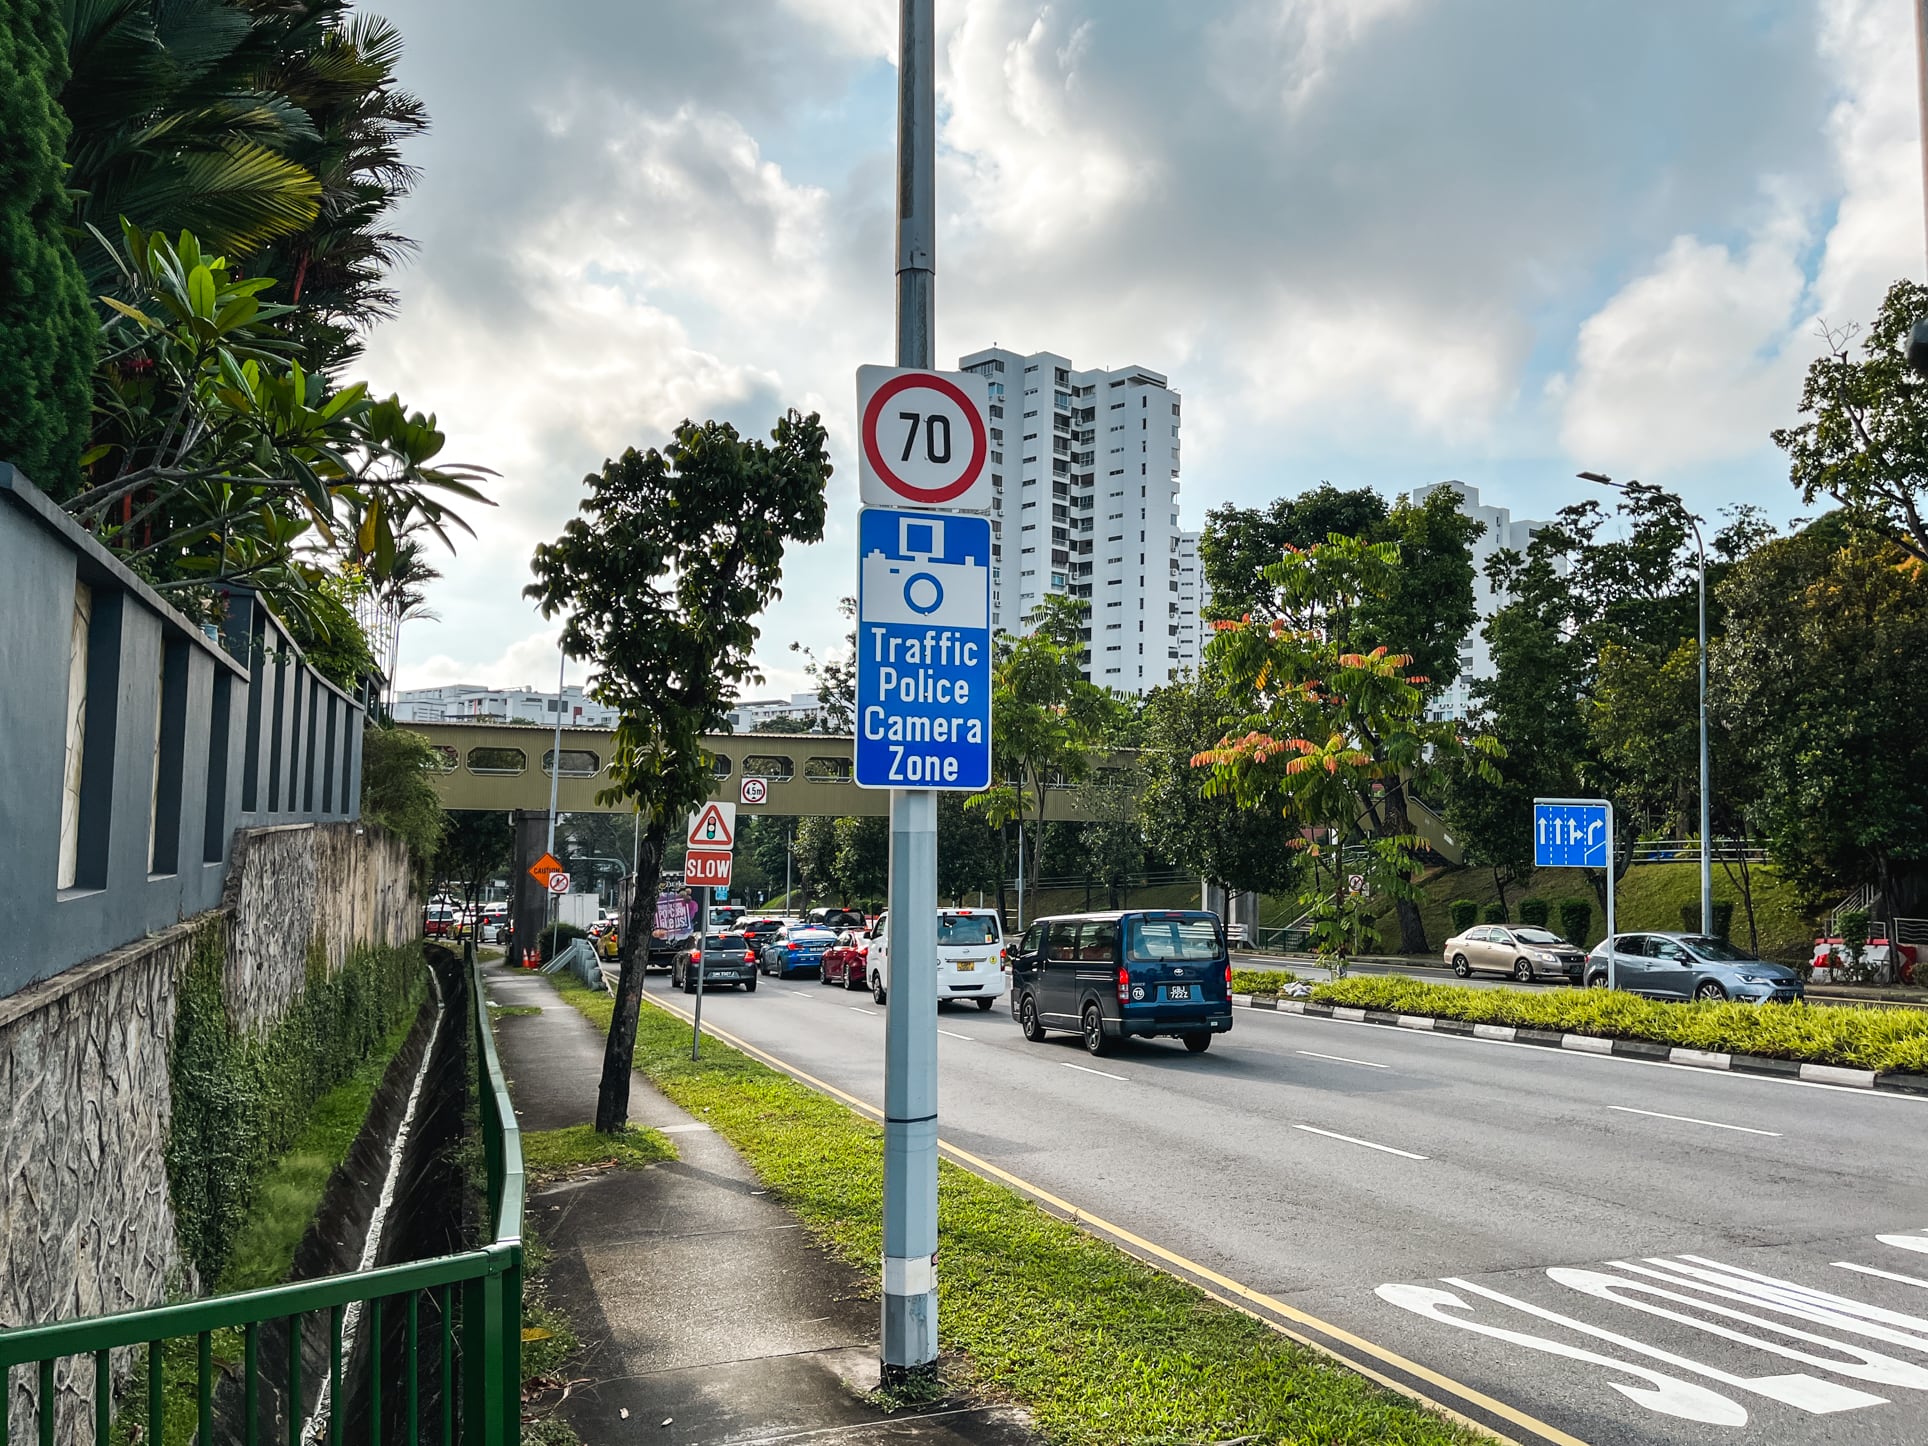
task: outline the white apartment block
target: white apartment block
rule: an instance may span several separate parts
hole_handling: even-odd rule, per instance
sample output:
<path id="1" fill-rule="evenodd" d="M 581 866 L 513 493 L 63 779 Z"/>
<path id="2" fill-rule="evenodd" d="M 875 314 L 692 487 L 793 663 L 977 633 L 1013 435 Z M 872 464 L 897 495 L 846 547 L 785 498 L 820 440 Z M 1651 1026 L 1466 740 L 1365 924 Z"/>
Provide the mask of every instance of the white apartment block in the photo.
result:
<path id="1" fill-rule="evenodd" d="M 560 710 L 564 727 L 615 728 L 620 713 L 588 697 L 581 686 L 566 686 L 559 696 L 528 688 L 494 689 L 479 685 L 453 685 L 398 691 L 393 704 L 393 717 L 398 723 L 485 722 L 531 722 L 554 726 Z"/>
<path id="2" fill-rule="evenodd" d="M 818 692 L 793 693 L 787 700 L 782 698 L 740 701 L 732 709 L 729 716 L 732 731 L 739 733 L 751 732 L 761 725 L 780 718 L 796 718 L 806 720 L 809 727 L 821 727 L 823 711 Z"/>
<path id="3" fill-rule="evenodd" d="M 1428 715 L 1436 719 L 1465 719 L 1472 710 L 1471 684 L 1476 680 L 1491 679 L 1495 671 L 1489 646 L 1483 634 L 1483 625 L 1506 599 L 1493 591 L 1485 571 L 1488 560 L 1500 549 L 1524 552 L 1534 533 L 1547 525 L 1544 521 L 1513 519 L 1508 508 L 1481 505 L 1477 488 L 1453 479 L 1412 489 L 1406 499 L 1416 506 L 1432 493 L 1444 488 L 1456 495 L 1460 512 L 1485 525 L 1482 534 L 1472 542 L 1474 598 L 1479 617 L 1459 650 L 1460 672 L 1453 686 L 1436 697 Z"/>
<path id="4" fill-rule="evenodd" d="M 993 347 L 961 357 L 960 368 L 985 376 L 990 384 L 990 464 L 994 482 L 992 628 L 1016 633 L 1047 594 L 1065 594 L 1089 601 L 1088 672 L 1091 681 L 1124 694 L 1142 694 L 1199 665 L 1203 598 L 1196 534 L 1180 531 L 1178 511 L 1181 399 L 1163 375 L 1143 367 L 1080 370 L 1066 357 L 1043 352 L 1026 356 Z"/>

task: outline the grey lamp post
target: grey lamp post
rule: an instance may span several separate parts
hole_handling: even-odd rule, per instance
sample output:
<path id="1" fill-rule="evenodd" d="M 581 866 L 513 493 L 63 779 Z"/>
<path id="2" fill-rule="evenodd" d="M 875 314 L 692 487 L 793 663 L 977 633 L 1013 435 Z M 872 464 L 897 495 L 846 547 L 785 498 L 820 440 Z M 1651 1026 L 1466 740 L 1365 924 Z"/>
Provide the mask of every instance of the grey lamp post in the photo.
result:
<path id="1" fill-rule="evenodd" d="M 1708 705 L 1708 649 L 1706 595 L 1706 555 L 1698 518 L 1688 510 L 1679 495 L 1669 493 L 1693 532 L 1696 542 L 1698 563 L 1699 784 L 1701 933 L 1710 937 L 1713 933 L 1711 882 L 1710 775 Z M 1619 483 L 1600 473 L 1580 472 L 1578 478 L 1624 492 L 1643 486 L 1637 481 Z"/>

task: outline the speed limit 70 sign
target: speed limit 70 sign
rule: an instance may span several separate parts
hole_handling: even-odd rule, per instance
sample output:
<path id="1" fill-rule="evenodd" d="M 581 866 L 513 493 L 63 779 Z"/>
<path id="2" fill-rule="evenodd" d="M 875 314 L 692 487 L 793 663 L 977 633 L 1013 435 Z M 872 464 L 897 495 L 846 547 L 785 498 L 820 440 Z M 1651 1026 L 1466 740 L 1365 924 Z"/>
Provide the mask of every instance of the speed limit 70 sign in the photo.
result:
<path id="1" fill-rule="evenodd" d="M 987 428 L 989 382 L 972 373 L 864 366 L 857 373 L 860 432 L 860 501 L 865 505 L 967 512 L 990 512 L 993 498 Z"/>

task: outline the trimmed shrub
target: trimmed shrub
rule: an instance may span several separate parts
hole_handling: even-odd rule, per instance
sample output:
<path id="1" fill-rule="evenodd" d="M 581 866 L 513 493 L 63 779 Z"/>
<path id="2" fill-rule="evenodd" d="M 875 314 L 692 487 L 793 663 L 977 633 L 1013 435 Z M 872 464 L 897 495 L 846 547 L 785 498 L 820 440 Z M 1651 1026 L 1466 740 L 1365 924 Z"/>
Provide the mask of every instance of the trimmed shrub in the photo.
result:
<path id="1" fill-rule="evenodd" d="M 1454 933 L 1462 933 L 1476 924 L 1479 919 L 1479 906 L 1472 900 L 1462 898 L 1452 901 L 1448 907 Z"/>
<path id="2" fill-rule="evenodd" d="M 1590 933 L 1593 908 L 1591 900 L 1570 897 L 1560 901 L 1558 907 L 1560 926 L 1559 932 L 1569 940 L 1584 947 Z"/>
<path id="3" fill-rule="evenodd" d="M 552 922 L 543 928 L 538 937 L 539 958 L 546 963 L 572 940 L 588 937 L 587 932 L 579 927 L 563 922 Z"/>
<path id="4" fill-rule="evenodd" d="M 1488 924 L 1505 924 L 1509 922 L 1507 906 L 1502 902 L 1496 900 L 1486 904 L 1481 911 L 1480 917 L 1482 922 Z"/>
<path id="5" fill-rule="evenodd" d="M 1550 906 L 1547 900 L 1535 896 L 1522 899 L 1519 906 L 1519 919 L 1524 924 L 1547 927 L 1550 917 Z"/>

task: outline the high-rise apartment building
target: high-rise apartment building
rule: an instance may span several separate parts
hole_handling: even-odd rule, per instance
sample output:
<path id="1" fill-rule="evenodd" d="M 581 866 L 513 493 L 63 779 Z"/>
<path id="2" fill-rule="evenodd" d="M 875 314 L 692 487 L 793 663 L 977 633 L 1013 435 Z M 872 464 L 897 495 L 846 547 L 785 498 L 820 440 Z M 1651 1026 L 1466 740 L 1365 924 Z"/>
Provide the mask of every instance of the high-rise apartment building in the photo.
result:
<path id="1" fill-rule="evenodd" d="M 1161 374 L 1142 367 L 1079 370 L 1068 358 L 1050 353 L 1023 355 L 993 347 L 963 356 L 960 367 L 986 377 L 990 384 L 990 464 L 994 482 L 992 627 L 1020 633 L 1033 610 L 1050 594 L 1069 595 L 1089 602 L 1088 675 L 1093 682 L 1123 693 L 1140 694 L 1198 666 L 1203 596 L 1195 533 L 1180 531 L 1178 509 L 1181 399 Z"/>
<path id="2" fill-rule="evenodd" d="M 1460 672 L 1454 684 L 1436 697 L 1428 713 L 1436 719 L 1465 719 L 1472 710 L 1471 684 L 1495 676 L 1490 647 L 1483 634 L 1483 625 L 1506 599 L 1494 592 L 1486 574 L 1486 565 L 1495 553 L 1503 549 L 1524 552 L 1534 533 L 1546 526 L 1546 522 L 1512 518 L 1508 508 L 1480 504 L 1478 489 L 1455 479 L 1416 487 L 1406 496 L 1415 507 L 1432 493 L 1445 488 L 1456 496 L 1459 511 L 1485 525 L 1482 534 L 1473 541 L 1474 598 L 1479 617 L 1459 650 Z"/>

